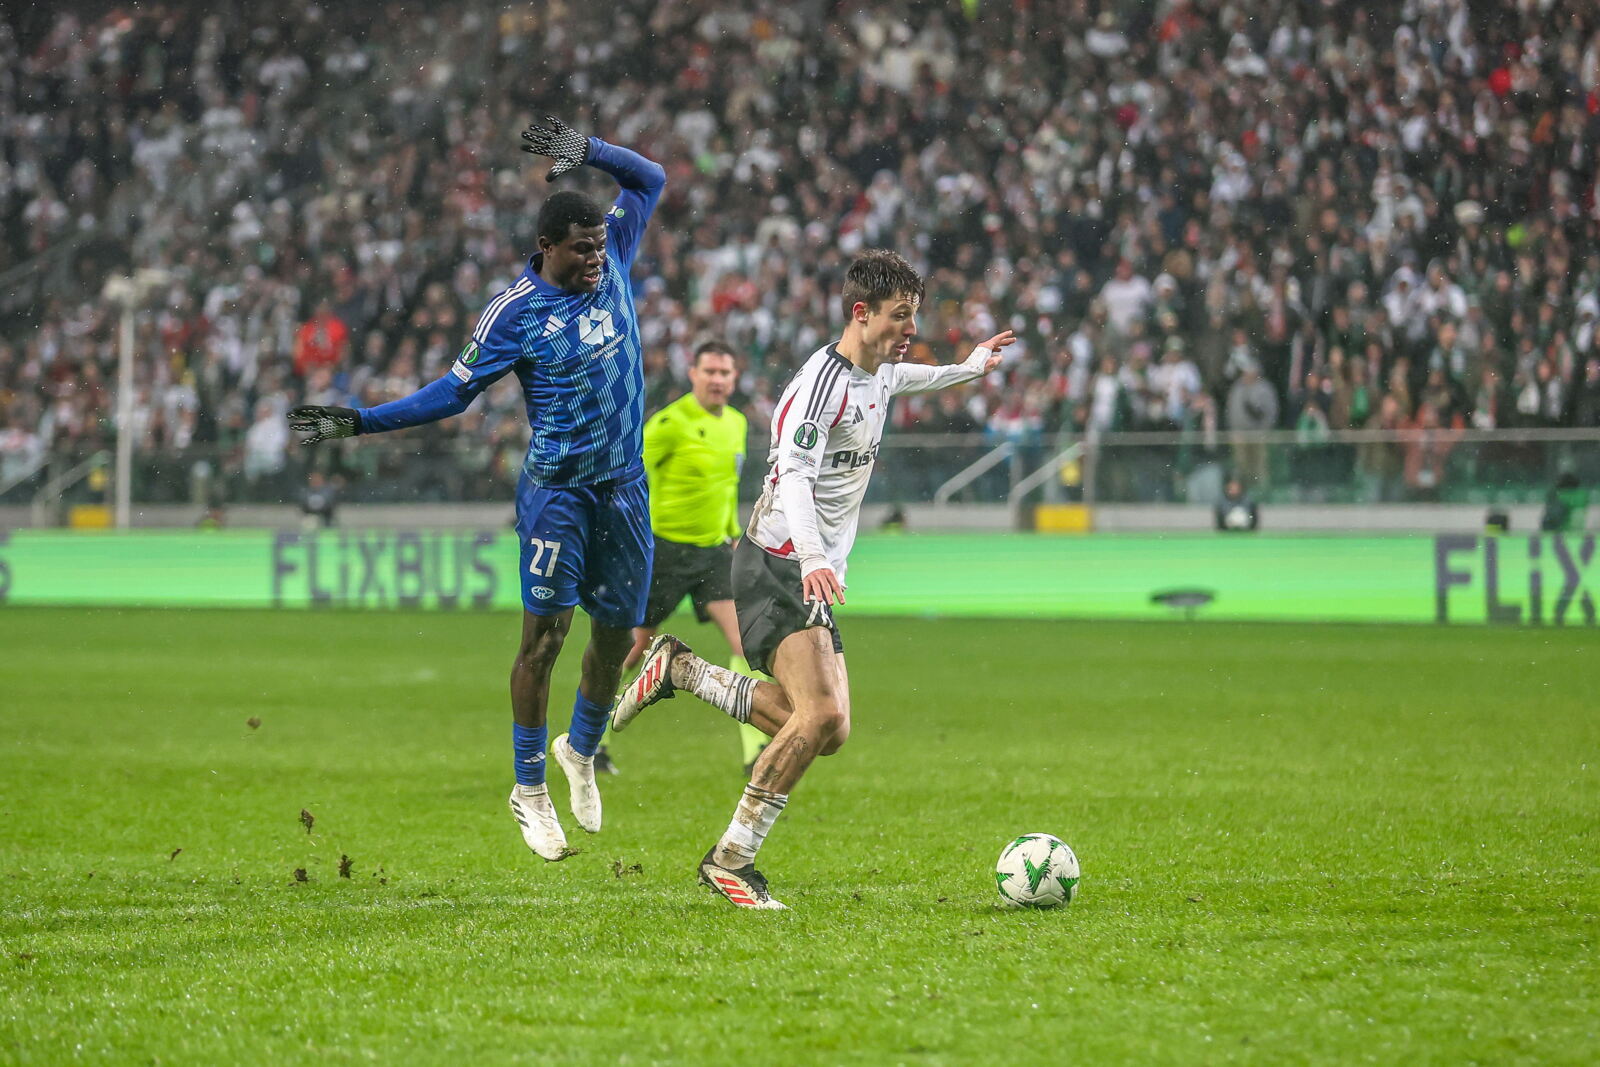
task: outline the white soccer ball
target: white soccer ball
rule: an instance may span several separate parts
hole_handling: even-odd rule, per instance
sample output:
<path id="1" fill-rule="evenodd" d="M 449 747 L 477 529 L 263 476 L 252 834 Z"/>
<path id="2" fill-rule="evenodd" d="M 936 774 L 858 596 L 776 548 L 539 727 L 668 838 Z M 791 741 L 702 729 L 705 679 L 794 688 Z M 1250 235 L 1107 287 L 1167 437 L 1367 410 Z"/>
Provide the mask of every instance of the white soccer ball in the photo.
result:
<path id="1" fill-rule="evenodd" d="M 1002 898 L 1012 905 L 1039 908 L 1060 906 L 1070 903 L 1076 895 L 1080 876 L 1079 862 L 1070 847 L 1051 834 L 1031 833 L 1022 835 L 1006 845 L 998 859 L 995 873 L 997 888 Z"/>

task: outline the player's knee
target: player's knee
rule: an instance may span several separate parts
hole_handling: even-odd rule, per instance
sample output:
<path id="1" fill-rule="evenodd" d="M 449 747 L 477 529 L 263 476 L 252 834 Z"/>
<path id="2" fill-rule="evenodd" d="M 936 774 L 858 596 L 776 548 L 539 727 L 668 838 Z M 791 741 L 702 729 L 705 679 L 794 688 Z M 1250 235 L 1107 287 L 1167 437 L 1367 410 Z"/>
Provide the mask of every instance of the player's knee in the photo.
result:
<path id="1" fill-rule="evenodd" d="M 553 665 L 562 648 L 570 625 L 564 620 L 552 617 L 549 625 L 539 625 L 525 629 L 516 657 L 517 668 L 539 671 L 548 671 Z"/>
<path id="2" fill-rule="evenodd" d="M 848 739 L 850 732 L 850 723 L 847 715 L 841 715 L 840 719 L 833 732 L 823 744 L 819 751 L 821 756 L 829 756 L 838 752 Z"/>
<path id="3" fill-rule="evenodd" d="M 826 699 L 814 708 L 810 717 L 821 740 L 820 755 L 830 755 L 837 751 L 848 737 L 850 727 L 848 713 L 842 703 L 831 699 Z"/>

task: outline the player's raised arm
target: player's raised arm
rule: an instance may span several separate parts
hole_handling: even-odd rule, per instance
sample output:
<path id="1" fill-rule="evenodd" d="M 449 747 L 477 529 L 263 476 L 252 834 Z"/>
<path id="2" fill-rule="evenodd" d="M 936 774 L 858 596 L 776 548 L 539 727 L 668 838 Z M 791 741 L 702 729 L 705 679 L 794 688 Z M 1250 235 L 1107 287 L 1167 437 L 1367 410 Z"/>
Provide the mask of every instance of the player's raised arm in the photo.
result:
<path id="1" fill-rule="evenodd" d="M 625 265 L 631 265 L 637 250 L 639 240 L 666 183 L 666 172 L 659 164 L 631 150 L 610 144 L 597 137 L 581 135 L 554 117 L 547 117 L 543 123 L 532 124 L 523 134 L 525 151 L 550 158 L 554 163 L 546 178 L 552 181 L 580 166 L 587 165 L 607 173 L 617 181 L 621 191 L 606 219 L 613 251 Z"/>
<path id="2" fill-rule="evenodd" d="M 929 391 L 970 382 L 982 377 L 1000 365 L 1002 349 L 1014 343 L 1016 339 L 1012 331 L 1007 330 L 986 340 L 972 351 L 964 361 L 954 364 L 938 366 L 904 363 L 894 365 L 894 395 Z"/>
<path id="3" fill-rule="evenodd" d="M 401 429 L 443 419 L 463 412 L 483 390 L 510 370 L 520 355 L 516 324 L 518 301 L 532 287 L 521 281 L 492 300 L 476 325 L 471 339 L 445 374 L 405 397 L 373 407 L 358 409 L 303 405 L 288 412 L 291 429 L 302 435 L 301 444 Z"/>

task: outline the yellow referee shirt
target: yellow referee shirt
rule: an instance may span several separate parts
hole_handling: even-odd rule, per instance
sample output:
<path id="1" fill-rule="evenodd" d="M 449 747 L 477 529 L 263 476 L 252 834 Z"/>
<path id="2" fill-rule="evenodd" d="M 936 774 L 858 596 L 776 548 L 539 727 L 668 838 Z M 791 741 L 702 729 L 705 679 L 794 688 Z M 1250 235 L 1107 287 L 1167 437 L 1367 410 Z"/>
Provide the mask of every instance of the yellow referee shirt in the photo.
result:
<path id="1" fill-rule="evenodd" d="M 719 415 L 709 414 L 690 393 L 663 408 L 646 422 L 643 433 L 643 459 L 649 484 L 652 529 L 659 538 L 708 548 L 740 535 L 737 509 L 738 482 L 746 448 L 747 420 L 742 414 L 726 404 Z"/>

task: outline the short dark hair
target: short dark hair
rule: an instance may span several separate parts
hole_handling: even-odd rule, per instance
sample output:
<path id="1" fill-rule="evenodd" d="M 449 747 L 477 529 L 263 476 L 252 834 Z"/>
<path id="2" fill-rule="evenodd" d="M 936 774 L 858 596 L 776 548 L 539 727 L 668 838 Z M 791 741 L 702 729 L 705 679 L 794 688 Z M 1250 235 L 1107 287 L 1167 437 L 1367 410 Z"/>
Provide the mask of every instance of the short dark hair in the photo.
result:
<path id="1" fill-rule="evenodd" d="M 574 190 L 562 190 L 549 196 L 541 206 L 537 220 L 537 237 L 556 243 L 565 240 L 573 226 L 592 227 L 603 225 L 605 211 L 594 198 L 582 192 Z"/>
<path id="2" fill-rule="evenodd" d="M 925 294 L 924 282 L 914 268 L 896 252 L 884 249 L 870 249 L 859 254 L 847 269 L 842 294 L 845 313 L 849 317 L 855 304 L 861 302 L 874 309 L 885 300 L 901 296 L 909 297 L 920 304 Z"/>
<path id="3" fill-rule="evenodd" d="M 731 358 L 737 358 L 731 346 L 724 341 L 713 338 L 701 342 L 694 350 L 692 356 L 692 366 L 698 366 L 702 355 L 712 354 L 727 355 Z"/>

